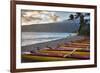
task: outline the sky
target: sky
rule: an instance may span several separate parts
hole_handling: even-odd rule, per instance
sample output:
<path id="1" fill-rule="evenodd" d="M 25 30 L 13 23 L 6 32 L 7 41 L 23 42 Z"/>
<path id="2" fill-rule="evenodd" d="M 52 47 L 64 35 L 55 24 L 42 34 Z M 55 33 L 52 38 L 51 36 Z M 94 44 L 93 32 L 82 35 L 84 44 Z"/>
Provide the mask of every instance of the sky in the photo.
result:
<path id="1" fill-rule="evenodd" d="M 54 11 L 48 11 L 40 10 L 42 11 L 38 10 L 22 10 L 21 13 L 21 17 L 22 15 L 21 19 L 22 21 L 22 25 L 27 25 L 36 24 L 40 24 L 51 23 L 60 22 L 66 20 L 68 20 L 70 15 L 71 14 L 75 15 L 77 13 L 73 12 L 68 12 Z"/>

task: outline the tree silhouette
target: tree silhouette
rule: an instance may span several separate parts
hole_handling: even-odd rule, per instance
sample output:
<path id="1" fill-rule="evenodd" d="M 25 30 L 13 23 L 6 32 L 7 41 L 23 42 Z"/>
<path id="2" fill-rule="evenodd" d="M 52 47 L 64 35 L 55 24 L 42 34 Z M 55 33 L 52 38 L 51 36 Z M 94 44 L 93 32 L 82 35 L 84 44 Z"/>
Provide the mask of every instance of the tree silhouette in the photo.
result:
<path id="1" fill-rule="evenodd" d="M 71 14 L 69 17 L 69 20 L 73 20 L 74 19 L 74 15 Z"/>
<path id="2" fill-rule="evenodd" d="M 75 19 L 79 18 L 82 14 L 83 13 L 77 12 L 76 11 L 76 15 Z"/>
<path id="3" fill-rule="evenodd" d="M 88 21 L 84 19 L 84 15 L 82 14 L 78 17 L 80 17 L 80 26 L 78 31 L 78 35 L 84 35 L 89 36 L 90 34 L 90 24 L 86 22 Z"/>
<path id="4" fill-rule="evenodd" d="M 84 20 L 84 16 L 82 15 L 80 15 L 80 26 L 78 31 L 80 35 L 82 27 L 85 25 Z"/>

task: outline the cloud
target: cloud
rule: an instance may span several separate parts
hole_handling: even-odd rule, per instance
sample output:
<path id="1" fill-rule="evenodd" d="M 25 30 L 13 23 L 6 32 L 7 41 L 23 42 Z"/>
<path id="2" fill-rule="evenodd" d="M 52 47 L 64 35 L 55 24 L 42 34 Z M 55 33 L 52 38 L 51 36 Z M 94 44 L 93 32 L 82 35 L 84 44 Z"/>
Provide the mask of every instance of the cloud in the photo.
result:
<path id="1" fill-rule="evenodd" d="M 22 25 L 38 24 L 45 23 L 56 22 L 59 18 L 58 14 L 57 16 L 55 12 L 43 11 L 23 11 L 22 14 Z"/>

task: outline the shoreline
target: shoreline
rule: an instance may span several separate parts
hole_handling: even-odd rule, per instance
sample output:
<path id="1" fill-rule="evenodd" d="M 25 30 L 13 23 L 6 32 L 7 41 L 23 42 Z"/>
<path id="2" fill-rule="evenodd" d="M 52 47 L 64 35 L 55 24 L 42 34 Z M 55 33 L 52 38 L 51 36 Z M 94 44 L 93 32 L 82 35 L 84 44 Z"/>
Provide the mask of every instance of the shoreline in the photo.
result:
<path id="1" fill-rule="evenodd" d="M 54 48 L 56 48 L 58 44 L 62 44 L 72 41 L 77 40 L 81 39 L 80 40 L 85 38 L 87 36 L 71 36 L 73 37 L 69 37 L 57 40 L 47 42 L 35 44 L 25 46 L 21 46 L 21 52 L 25 52 L 34 50 L 38 50 L 36 49 L 39 48 L 41 49 L 46 47 L 46 46 Z"/>

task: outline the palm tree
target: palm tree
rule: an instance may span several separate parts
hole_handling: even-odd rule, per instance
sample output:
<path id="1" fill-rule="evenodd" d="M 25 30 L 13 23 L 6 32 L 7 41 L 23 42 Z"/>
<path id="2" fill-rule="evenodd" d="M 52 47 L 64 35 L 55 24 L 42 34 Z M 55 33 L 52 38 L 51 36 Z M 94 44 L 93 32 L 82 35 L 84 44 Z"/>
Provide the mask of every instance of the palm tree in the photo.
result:
<path id="1" fill-rule="evenodd" d="M 80 26 L 78 30 L 78 33 L 81 34 L 82 27 L 85 25 L 84 20 L 84 16 L 82 15 L 80 15 Z"/>
<path id="2" fill-rule="evenodd" d="M 91 14 L 89 13 L 85 13 L 86 16 L 89 16 Z"/>
<path id="3" fill-rule="evenodd" d="M 84 18 L 84 15 L 82 13 L 78 13 L 78 16 L 76 16 L 80 18 L 80 26 L 78 30 L 78 35 L 84 35 L 89 36 L 90 34 L 90 28 L 89 30 L 90 24 L 87 24 L 87 22 Z M 87 15 L 89 15 L 88 13 Z"/>
<path id="4" fill-rule="evenodd" d="M 69 20 L 73 20 L 74 19 L 74 15 L 72 13 L 69 17 Z"/>
<path id="5" fill-rule="evenodd" d="M 83 13 L 77 12 L 76 11 L 76 15 L 75 19 L 79 18 L 82 14 Z"/>

